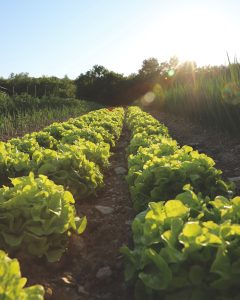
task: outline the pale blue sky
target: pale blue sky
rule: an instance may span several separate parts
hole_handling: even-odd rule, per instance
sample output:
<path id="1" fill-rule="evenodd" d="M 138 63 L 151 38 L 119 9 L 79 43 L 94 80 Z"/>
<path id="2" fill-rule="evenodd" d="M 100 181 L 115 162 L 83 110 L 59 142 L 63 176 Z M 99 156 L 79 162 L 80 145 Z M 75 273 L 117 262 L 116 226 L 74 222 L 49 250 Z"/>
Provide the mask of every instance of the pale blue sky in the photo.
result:
<path id="1" fill-rule="evenodd" d="M 0 0 L 0 26 L 1 30 L 0 57 L 0 76 L 8 77 L 10 73 L 28 72 L 31 76 L 52 75 L 62 77 L 66 74 L 71 78 L 76 78 L 79 74 L 88 70 L 95 64 L 103 65 L 109 69 L 120 73 L 129 74 L 138 70 L 141 66 L 143 60 L 150 57 L 156 57 L 161 62 L 169 59 L 172 55 L 176 54 L 182 59 L 195 59 L 199 65 L 206 64 L 222 64 L 226 62 L 226 51 L 228 51 L 231 57 L 240 57 L 240 20 L 239 16 L 240 8 L 240 1 L 236 0 L 201 0 L 197 1 L 189 0 L 86 0 Z"/>

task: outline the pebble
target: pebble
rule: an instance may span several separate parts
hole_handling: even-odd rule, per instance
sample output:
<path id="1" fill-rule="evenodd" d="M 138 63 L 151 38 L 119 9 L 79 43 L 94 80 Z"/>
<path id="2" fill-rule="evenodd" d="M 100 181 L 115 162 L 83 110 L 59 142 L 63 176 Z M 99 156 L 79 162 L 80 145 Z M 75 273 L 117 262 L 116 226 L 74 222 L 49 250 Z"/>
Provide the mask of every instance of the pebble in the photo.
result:
<path id="1" fill-rule="evenodd" d="M 89 295 L 89 294 L 84 288 L 84 286 L 78 286 L 78 293 L 80 294 Z"/>
<path id="2" fill-rule="evenodd" d="M 113 169 L 115 170 L 114 171 L 116 175 L 123 175 L 127 174 L 127 170 L 125 168 L 121 167 L 117 167 Z"/>
<path id="3" fill-rule="evenodd" d="M 45 290 L 46 294 L 50 296 L 54 295 L 53 294 L 53 292 L 51 288 L 47 287 Z"/>
<path id="4" fill-rule="evenodd" d="M 129 220 L 125 221 L 125 224 L 130 226 L 132 224 L 132 220 Z"/>
<path id="5" fill-rule="evenodd" d="M 73 280 L 72 276 L 65 276 L 61 278 L 64 283 L 67 284 L 73 285 L 74 284 L 74 280 Z"/>
<path id="6" fill-rule="evenodd" d="M 96 277 L 97 278 L 100 280 L 103 280 L 109 278 L 112 274 L 111 268 L 108 266 L 100 268 L 97 272 Z"/>
<path id="7" fill-rule="evenodd" d="M 234 182 L 240 182 L 240 176 L 236 176 L 238 177 L 234 177 L 228 178 L 228 179 Z"/>
<path id="8" fill-rule="evenodd" d="M 114 209 L 112 207 L 97 205 L 94 207 L 100 212 L 105 215 L 113 213 Z"/>
<path id="9" fill-rule="evenodd" d="M 228 178 L 228 179 L 236 184 L 237 187 L 240 187 L 240 176 L 236 176 L 238 177 L 234 177 Z"/>

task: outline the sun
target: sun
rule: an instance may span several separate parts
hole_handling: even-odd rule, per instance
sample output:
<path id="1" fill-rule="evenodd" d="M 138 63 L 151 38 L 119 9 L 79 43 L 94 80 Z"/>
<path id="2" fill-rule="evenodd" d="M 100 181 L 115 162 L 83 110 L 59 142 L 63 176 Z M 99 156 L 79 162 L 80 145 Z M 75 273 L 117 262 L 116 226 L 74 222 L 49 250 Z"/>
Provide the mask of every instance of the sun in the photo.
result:
<path id="1" fill-rule="evenodd" d="M 198 9 L 196 10 L 192 10 L 174 13 L 168 16 L 165 21 L 167 30 L 167 34 L 165 37 L 167 52 L 175 54 L 181 61 L 191 60 L 196 61 L 198 65 L 207 65 L 216 63 L 220 61 L 224 62 L 229 45 L 229 41 L 232 39 L 230 26 L 229 22 L 226 22 L 225 17 L 219 14 L 215 14 L 208 11 Z"/>

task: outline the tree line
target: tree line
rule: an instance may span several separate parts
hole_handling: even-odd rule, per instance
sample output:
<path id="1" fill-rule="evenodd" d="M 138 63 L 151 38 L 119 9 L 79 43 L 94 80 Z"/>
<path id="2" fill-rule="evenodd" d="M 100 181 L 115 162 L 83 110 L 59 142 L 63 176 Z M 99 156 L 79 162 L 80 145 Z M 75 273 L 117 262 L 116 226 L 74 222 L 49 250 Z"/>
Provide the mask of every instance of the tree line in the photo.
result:
<path id="1" fill-rule="evenodd" d="M 0 77 L 0 90 L 7 93 L 11 96 L 23 94 L 27 94 L 31 96 L 36 98 L 40 98 L 46 96 L 50 96 L 66 98 L 76 97 L 76 86 L 73 80 L 70 79 L 66 76 L 61 79 L 54 76 L 49 77 L 45 76 L 38 78 L 32 77 L 27 73 L 22 73 L 17 74 L 11 73 L 7 79 Z"/>
<path id="2" fill-rule="evenodd" d="M 83 99 L 111 105 L 128 104 L 141 97 L 150 91 L 152 91 L 158 87 L 158 92 L 164 91 L 174 85 L 184 83 L 194 84 L 195 77 L 205 73 L 207 79 L 208 74 L 228 69 L 225 66 L 197 68 L 196 62 L 185 62 L 180 64 L 177 57 L 171 57 L 169 61 L 160 63 L 156 58 L 149 58 L 144 60 L 141 67 L 137 72 L 127 76 L 111 71 L 100 65 L 95 65 L 90 70 L 85 73 L 81 73 L 75 80 L 71 80 L 66 76 L 61 79 L 53 76 L 51 77 L 43 76 L 39 78 L 30 77 L 28 73 L 12 74 L 6 79 L 0 76 L 0 91 L 6 92 L 11 96 L 16 95 L 27 94 L 33 97 L 41 98 L 42 97 L 50 97 L 73 98 Z"/>

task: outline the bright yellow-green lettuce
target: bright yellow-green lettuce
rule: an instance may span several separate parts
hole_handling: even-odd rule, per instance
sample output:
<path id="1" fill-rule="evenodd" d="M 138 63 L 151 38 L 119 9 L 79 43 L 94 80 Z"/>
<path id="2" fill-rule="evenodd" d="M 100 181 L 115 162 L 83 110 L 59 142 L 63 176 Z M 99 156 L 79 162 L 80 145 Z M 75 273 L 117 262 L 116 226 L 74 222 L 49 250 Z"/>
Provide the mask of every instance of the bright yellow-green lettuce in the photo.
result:
<path id="1" fill-rule="evenodd" d="M 61 256 L 66 249 L 67 245 L 67 238 L 71 232 L 75 232 L 79 234 L 83 232 L 86 226 L 86 217 L 81 218 L 77 217 L 74 205 L 74 200 L 72 195 L 69 191 L 64 191 L 63 187 L 57 185 L 45 176 L 41 175 L 35 178 L 32 172 L 29 176 L 16 178 L 12 180 L 13 187 L 4 187 L 0 189 L 0 244 L 2 249 L 9 251 L 21 249 L 33 255 L 40 257 L 44 255 L 50 261 L 54 261 L 59 260 Z"/>
<path id="2" fill-rule="evenodd" d="M 135 286 L 135 300 L 180 300 L 240 300 L 240 295 L 239 289 L 240 263 L 240 196 L 230 199 L 234 189 L 233 185 L 227 183 L 222 180 L 221 172 L 214 167 L 214 161 L 205 154 L 200 154 L 188 146 L 179 147 L 176 142 L 169 137 L 165 129 L 161 134 L 159 122 L 136 107 L 129 107 L 127 114 L 127 124 L 132 134 L 132 139 L 127 150 L 129 171 L 127 177 L 135 209 L 140 212 L 132 222 L 133 239 L 134 243 L 131 251 L 128 247 L 121 248 L 126 260 L 125 279 Z M 184 193 L 178 194 L 183 189 Z"/>
<path id="3" fill-rule="evenodd" d="M 57 184 L 62 184 L 76 196 L 82 198 L 92 193 L 103 186 L 103 170 L 109 166 L 110 147 L 115 145 L 115 141 L 119 138 L 123 127 L 124 110 L 120 107 L 112 110 L 102 109 L 87 114 L 78 118 L 70 119 L 69 121 L 60 123 L 55 122 L 44 129 L 43 131 L 27 134 L 21 138 L 12 139 L 7 143 L 1 143 L 0 148 L 2 149 L 0 157 L 0 170 L 1 176 L 0 183 L 6 183 L 9 177 L 15 177 L 28 175 L 31 170 L 36 174 L 41 174 L 46 175 Z"/>
<path id="4" fill-rule="evenodd" d="M 236 197 L 230 200 L 221 196 L 217 197 L 213 200 L 201 196 L 186 188 L 185 192 L 178 195 L 175 199 L 165 202 L 150 202 L 147 210 L 137 215 L 133 222 L 132 227 L 134 244 L 133 251 L 126 247 L 121 248 L 126 260 L 125 279 L 135 284 L 135 299 L 161 299 L 165 300 L 180 299 L 201 299 L 234 300 L 240 298 L 239 283 L 240 267 L 240 257 L 239 253 L 240 245 L 240 197 Z"/>
<path id="5" fill-rule="evenodd" d="M 88 160 L 84 154 L 80 149 L 74 149 L 74 146 L 66 148 L 62 148 L 63 151 L 56 151 L 48 149 L 44 149 L 34 152 L 32 159 L 32 164 L 34 173 L 38 174 L 42 174 L 47 176 L 57 184 L 61 184 L 67 189 L 71 191 L 75 196 L 83 197 L 95 192 L 94 191 L 98 188 L 103 186 L 103 176 L 98 166 L 93 162 Z"/>
<path id="6" fill-rule="evenodd" d="M 0 142 L 0 174 L 1 178 L 0 180 L 2 184 L 6 182 L 9 176 L 10 177 L 25 175 L 30 171 L 31 167 L 30 158 L 28 154 L 21 152 L 14 146 L 8 143 Z"/>
<path id="7" fill-rule="evenodd" d="M 10 259 L 5 252 L 0 250 L 0 300 L 43 300 L 44 292 L 44 288 L 39 285 L 31 286 L 26 288 L 25 285 L 28 279 L 21 277 L 20 267 L 17 259 Z"/>
<path id="8" fill-rule="evenodd" d="M 130 186 L 131 196 L 134 204 L 134 208 L 138 211 L 145 209 L 149 201 L 164 201 L 177 195 L 182 189 L 185 184 L 191 184 L 196 192 L 201 192 L 205 195 L 214 196 L 221 194 L 227 196 L 232 193 L 233 187 L 222 180 L 221 174 L 222 172 L 214 167 L 215 163 L 211 158 L 204 154 L 200 154 L 188 146 L 179 147 L 176 141 L 172 140 L 168 135 L 167 129 L 151 116 L 136 107 L 129 107 L 127 114 L 127 125 L 131 131 L 132 137 L 130 144 L 127 150 L 128 155 L 128 171 L 127 180 Z"/>

